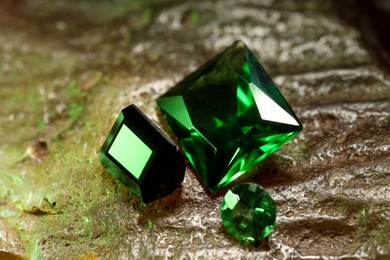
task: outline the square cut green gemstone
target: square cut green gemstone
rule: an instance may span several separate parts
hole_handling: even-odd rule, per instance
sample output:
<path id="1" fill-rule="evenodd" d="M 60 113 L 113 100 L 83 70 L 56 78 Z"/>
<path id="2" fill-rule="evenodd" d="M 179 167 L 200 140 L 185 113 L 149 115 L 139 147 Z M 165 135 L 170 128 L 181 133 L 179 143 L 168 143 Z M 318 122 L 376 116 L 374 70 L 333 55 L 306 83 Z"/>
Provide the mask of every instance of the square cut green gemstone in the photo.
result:
<path id="1" fill-rule="evenodd" d="M 237 41 L 221 53 L 217 55 L 197 70 L 178 83 L 159 98 L 157 104 L 191 163 L 197 171 L 207 187 L 212 191 L 217 190 L 227 185 L 297 135 L 302 129 L 302 125 L 293 111 L 279 90 L 251 51 L 241 41 Z"/>
<path id="2" fill-rule="evenodd" d="M 185 166 L 185 161 L 178 147 L 163 133 L 139 110 L 134 105 L 130 105 L 122 110 L 98 154 L 99 159 L 105 169 L 117 179 L 145 203 L 153 201 L 164 197 L 171 193 L 180 185 L 184 178 Z"/>

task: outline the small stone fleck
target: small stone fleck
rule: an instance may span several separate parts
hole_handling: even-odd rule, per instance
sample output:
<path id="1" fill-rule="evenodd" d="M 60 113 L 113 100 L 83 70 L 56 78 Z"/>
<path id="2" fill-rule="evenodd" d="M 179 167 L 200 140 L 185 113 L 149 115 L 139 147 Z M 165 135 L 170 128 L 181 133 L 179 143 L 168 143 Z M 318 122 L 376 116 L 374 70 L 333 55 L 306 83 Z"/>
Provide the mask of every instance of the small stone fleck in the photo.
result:
<path id="1" fill-rule="evenodd" d="M 44 141 L 37 141 L 30 146 L 28 147 L 26 152 L 28 156 L 29 156 L 34 160 L 38 161 L 39 162 L 43 161 L 47 156 L 47 143 Z"/>

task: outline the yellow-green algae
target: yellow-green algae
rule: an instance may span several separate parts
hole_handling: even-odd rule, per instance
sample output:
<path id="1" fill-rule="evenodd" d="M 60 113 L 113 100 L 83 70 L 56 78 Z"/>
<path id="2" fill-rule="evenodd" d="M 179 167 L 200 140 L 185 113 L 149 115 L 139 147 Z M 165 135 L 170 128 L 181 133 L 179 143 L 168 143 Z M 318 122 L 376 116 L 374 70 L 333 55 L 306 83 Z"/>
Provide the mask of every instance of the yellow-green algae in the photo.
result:
<path id="1" fill-rule="evenodd" d="M 26 29 L 19 29 L 11 17 L 2 27 L 17 28 L 9 34 L 0 34 L 0 54 L 4 59 L 0 61 L 0 98 L 2 105 L 0 112 L 0 154 L 1 158 L 0 171 L 0 231 L 0 241 L 10 239 L 18 245 L 6 245 L 1 248 L 15 254 L 33 259 L 43 259 L 42 250 L 53 250 L 61 244 L 69 250 L 62 255 L 80 255 L 113 242 L 123 229 L 105 223 L 111 223 L 115 214 L 118 218 L 129 219 L 116 213 L 111 205 L 123 203 L 129 204 L 128 192 L 114 182 L 103 170 L 96 158 L 96 150 L 101 142 L 102 132 L 106 132 L 112 123 L 106 116 L 117 112 L 121 107 L 101 105 L 114 102 L 113 88 L 109 91 L 102 88 L 104 84 L 116 85 L 129 84 L 131 77 L 121 82 L 116 82 L 115 71 L 103 72 L 106 61 L 99 64 L 99 58 L 94 60 L 94 65 L 89 64 L 88 55 L 97 55 L 103 46 L 83 46 L 81 51 L 76 48 L 72 50 L 63 40 L 67 38 L 67 34 L 87 34 L 84 30 L 74 27 L 80 20 L 68 23 L 67 31 L 56 39 L 55 32 L 51 35 L 44 31 L 45 21 L 50 21 L 55 13 L 62 12 L 58 1 L 52 7 L 50 2 L 44 2 L 43 12 L 34 14 L 33 20 L 34 26 Z M 106 24 L 141 10 L 141 19 L 136 19 L 135 28 L 139 30 L 150 24 L 154 9 L 140 1 L 117 3 L 77 3 L 80 12 L 86 15 L 86 22 Z M 26 152 L 29 146 L 37 140 L 42 140 L 48 144 L 48 157 L 41 162 L 34 161 Z M 66 4 L 65 8 L 75 11 L 76 7 Z M 89 54 L 83 51 L 88 50 L 97 54 Z M 151 224 L 147 224 L 147 228 L 151 229 Z M 6 224 L 5 230 L 1 222 Z"/>

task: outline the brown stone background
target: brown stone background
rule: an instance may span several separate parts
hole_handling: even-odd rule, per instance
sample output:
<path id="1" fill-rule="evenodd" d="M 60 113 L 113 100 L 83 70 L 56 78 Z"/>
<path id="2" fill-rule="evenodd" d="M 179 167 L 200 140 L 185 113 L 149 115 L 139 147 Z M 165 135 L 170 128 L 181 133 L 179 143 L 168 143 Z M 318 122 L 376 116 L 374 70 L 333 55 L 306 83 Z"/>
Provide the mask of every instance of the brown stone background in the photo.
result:
<path id="1" fill-rule="evenodd" d="M 337 1 L 243 0 L 193 1 L 156 0 L 152 1 L 0 0 L 0 259 L 28 258 L 35 259 L 155 259 L 163 258 L 182 259 L 337 259 L 390 259 L 390 137 L 389 24 L 390 4 L 387 0 Z M 210 195 L 189 167 L 181 187 L 173 195 L 154 203 L 144 205 L 105 172 L 96 158 L 96 154 L 121 108 L 134 103 L 157 123 L 162 124 L 156 113 L 155 99 L 179 80 L 236 39 L 243 39 L 256 54 L 280 88 L 304 125 L 304 130 L 297 138 L 270 156 L 239 181 L 256 182 L 268 189 L 278 204 L 278 216 L 275 230 L 267 239 L 256 245 L 244 245 L 233 239 L 223 229 L 219 215 L 220 202 L 227 189 Z"/>

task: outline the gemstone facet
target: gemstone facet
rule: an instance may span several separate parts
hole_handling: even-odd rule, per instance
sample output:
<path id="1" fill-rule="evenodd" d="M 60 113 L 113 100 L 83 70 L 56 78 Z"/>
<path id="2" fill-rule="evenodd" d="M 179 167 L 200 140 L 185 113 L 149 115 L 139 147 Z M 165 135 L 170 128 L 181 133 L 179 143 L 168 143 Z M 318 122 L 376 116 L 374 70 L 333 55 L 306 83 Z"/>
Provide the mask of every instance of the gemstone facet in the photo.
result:
<path id="1" fill-rule="evenodd" d="M 178 147 L 163 133 L 134 105 L 130 105 L 121 111 L 116 121 L 102 147 L 98 154 L 99 160 L 109 173 L 110 173 L 145 203 L 147 203 L 164 197 L 173 192 L 183 181 L 185 169 L 185 161 Z"/>
<path id="2" fill-rule="evenodd" d="M 181 147 L 207 187 L 212 191 L 217 190 L 227 185 L 294 137 L 302 130 L 302 126 L 297 117 L 281 93 L 250 50 L 242 42 L 238 41 L 216 56 L 165 93 L 156 102 L 178 140 Z"/>
<path id="3" fill-rule="evenodd" d="M 227 231 L 235 238 L 243 242 L 254 242 L 266 237 L 271 233 L 274 227 L 276 216 L 276 204 L 270 196 L 268 192 L 258 185 L 253 183 L 241 183 L 229 190 L 226 194 L 222 202 L 221 211 L 221 216 L 223 224 Z"/>

